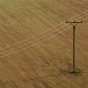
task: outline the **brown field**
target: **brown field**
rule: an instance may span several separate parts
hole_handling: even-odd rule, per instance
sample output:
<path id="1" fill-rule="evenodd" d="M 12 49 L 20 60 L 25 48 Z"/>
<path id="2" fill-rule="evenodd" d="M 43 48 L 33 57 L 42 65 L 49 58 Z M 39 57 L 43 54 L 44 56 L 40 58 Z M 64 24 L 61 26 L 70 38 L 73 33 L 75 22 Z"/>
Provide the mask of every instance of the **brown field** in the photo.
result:
<path id="1" fill-rule="evenodd" d="M 0 88 L 88 88 L 88 21 L 88 0 L 0 0 Z M 69 71 L 70 67 L 72 67 L 72 25 L 64 23 L 68 19 L 71 21 L 75 19 L 78 21 L 81 19 L 83 20 L 83 23 L 78 25 L 76 28 L 77 28 L 76 35 L 76 65 L 81 71 L 78 75 L 70 74 Z"/>

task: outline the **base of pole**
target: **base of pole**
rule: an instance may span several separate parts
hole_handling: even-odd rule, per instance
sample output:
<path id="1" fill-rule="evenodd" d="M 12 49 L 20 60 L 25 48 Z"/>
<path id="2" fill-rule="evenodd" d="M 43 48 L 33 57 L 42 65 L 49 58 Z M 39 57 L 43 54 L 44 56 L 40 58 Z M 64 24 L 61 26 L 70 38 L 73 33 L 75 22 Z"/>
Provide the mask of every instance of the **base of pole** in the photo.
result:
<path id="1" fill-rule="evenodd" d="M 70 69 L 70 73 L 73 74 L 80 73 L 80 70 L 79 69 L 75 67 L 75 68 Z"/>

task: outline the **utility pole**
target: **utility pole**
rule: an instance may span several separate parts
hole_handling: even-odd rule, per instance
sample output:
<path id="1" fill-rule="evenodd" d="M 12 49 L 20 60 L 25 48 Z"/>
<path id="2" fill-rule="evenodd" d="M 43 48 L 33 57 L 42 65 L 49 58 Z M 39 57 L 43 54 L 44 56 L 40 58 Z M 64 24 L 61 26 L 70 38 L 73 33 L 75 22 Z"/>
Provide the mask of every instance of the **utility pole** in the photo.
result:
<path id="1" fill-rule="evenodd" d="M 73 20 L 75 21 L 66 21 L 66 23 L 68 23 L 72 24 L 73 28 L 73 66 L 71 70 L 69 71 L 72 73 L 79 73 L 79 71 L 76 67 L 76 61 L 75 63 L 76 55 L 76 45 L 75 47 L 76 43 L 76 25 L 80 23 L 82 23 L 82 19 L 81 21 L 77 21 Z"/>

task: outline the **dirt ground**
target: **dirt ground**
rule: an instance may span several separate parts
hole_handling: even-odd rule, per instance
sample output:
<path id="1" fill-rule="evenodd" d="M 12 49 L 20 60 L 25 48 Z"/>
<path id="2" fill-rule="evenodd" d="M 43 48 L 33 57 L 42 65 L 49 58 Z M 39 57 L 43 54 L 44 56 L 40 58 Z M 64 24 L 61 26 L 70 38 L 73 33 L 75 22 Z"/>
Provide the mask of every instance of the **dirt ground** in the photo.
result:
<path id="1" fill-rule="evenodd" d="M 0 0 L 0 88 L 88 88 L 88 28 L 88 0 Z M 82 20 L 84 22 L 82 24 L 78 24 L 76 28 L 76 66 L 82 71 L 78 74 L 70 74 L 69 71 L 72 66 L 72 47 L 73 49 L 72 42 L 72 33 L 73 35 L 72 29 L 72 25 L 70 24 L 66 24 L 66 20 L 73 21 L 74 19 L 78 21 Z"/>

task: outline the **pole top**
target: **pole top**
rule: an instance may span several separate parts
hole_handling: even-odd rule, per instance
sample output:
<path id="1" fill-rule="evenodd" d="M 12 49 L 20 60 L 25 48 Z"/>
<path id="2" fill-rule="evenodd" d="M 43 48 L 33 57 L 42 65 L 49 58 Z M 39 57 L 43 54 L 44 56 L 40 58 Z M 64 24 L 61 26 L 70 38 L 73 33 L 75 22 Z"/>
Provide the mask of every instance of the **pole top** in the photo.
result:
<path id="1" fill-rule="evenodd" d="M 78 21 L 75 20 L 71 21 L 67 21 L 66 19 L 66 23 L 69 23 L 73 25 L 74 26 L 75 26 L 79 23 L 82 23 L 82 20 Z"/>
<path id="2" fill-rule="evenodd" d="M 78 21 L 74 21 L 76 20 L 72 21 L 67 21 L 66 19 L 66 23 L 82 23 L 82 20 Z"/>

